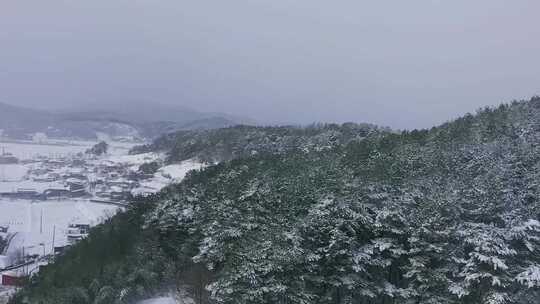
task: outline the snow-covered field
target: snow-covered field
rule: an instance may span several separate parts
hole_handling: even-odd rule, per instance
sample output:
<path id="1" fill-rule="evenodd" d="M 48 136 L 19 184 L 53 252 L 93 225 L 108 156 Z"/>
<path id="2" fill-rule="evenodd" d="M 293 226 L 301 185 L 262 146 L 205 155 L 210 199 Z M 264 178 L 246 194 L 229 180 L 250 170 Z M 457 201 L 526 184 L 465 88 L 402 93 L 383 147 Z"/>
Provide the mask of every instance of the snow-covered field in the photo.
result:
<path id="1" fill-rule="evenodd" d="M 146 195 L 152 193 L 156 193 L 164 187 L 173 183 L 181 182 L 189 171 L 194 170 L 199 170 L 205 167 L 206 165 L 202 163 L 195 160 L 187 160 L 177 164 L 173 164 L 165 166 L 159 169 L 154 175 L 154 177 L 145 181 L 141 182 L 140 187 L 133 189 L 132 192 L 133 195 Z"/>
<path id="2" fill-rule="evenodd" d="M 140 164 L 156 161 L 163 159 L 166 155 L 155 153 L 150 152 L 146 153 L 132 155 L 124 154 L 114 154 L 109 156 L 104 160 L 116 163 L 121 163 L 131 165 L 142 165 Z"/>
<path id="3" fill-rule="evenodd" d="M 42 192 L 47 189 L 56 188 L 64 188 L 64 185 L 62 183 L 54 182 L 42 183 L 44 182 L 36 182 L 31 180 L 13 181 L 2 181 L 0 178 L 0 192 L 14 192 L 18 189 L 33 189 L 39 192 Z"/>
<path id="4" fill-rule="evenodd" d="M 49 144 L 38 144 L 30 142 L 19 141 L 17 142 L 0 142 L 0 146 L 6 150 L 4 151 L 11 153 L 19 159 L 30 159 L 42 156 L 51 158 L 55 158 L 72 155 L 83 152 L 96 143 L 88 142 L 57 142 Z"/>
<path id="5" fill-rule="evenodd" d="M 160 297 L 158 298 L 150 299 L 139 302 L 139 304 L 175 304 L 177 303 L 174 298 L 168 297 Z"/>
<path id="6" fill-rule="evenodd" d="M 167 296 L 157 297 L 141 301 L 136 304 L 195 304 L 195 301 L 191 298 L 189 297 L 185 291 L 181 291 L 180 293 L 176 292 L 172 293 L 172 294 Z"/>
<path id="7" fill-rule="evenodd" d="M 78 153 L 83 153 L 98 142 L 86 141 L 51 140 L 46 143 L 36 143 L 29 141 L 18 141 L 0 142 L 0 147 L 11 153 L 16 157 L 22 160 L 32 159 L 38 157 L 58 158 L 77 154 Z M 109 153 L 112 155 L 125 155 L 130 149 L 136 145 L 135 143 L 113 142 L 109 142 Z"/>
<path id="8" fill-rule="evenodd" d="M 16 164 L 0 164 L 0 182 L 8 182 L 19 181 L 23 179 L 23 178 L 27 173 L 30 168 L 30 165 Z"/>
<path id="9" fill-rule="evenodd" d="M 71 223 L 96 225 L 117 212 L 118 207 L 81 200 L 82 201 L 72 200 L 50 201 L 33 202 L 26 200 L 16 200 L 10 201 L 0 199 L 0 226 L 9 226 L 9 233 L 15 235 L 5 253 L 7 257 L 0 261 L 0 268 L 10 265 L 11 259 L 16 257 L 21 254 L 24 246 L 25 252 L 30 255 L 35 254 L 41 255 L 46 254 L 51 254 L 53 250 L 53 235 L 54 237 L 54 246 L 61 246 L 67 244 L 66 230 Z"/>

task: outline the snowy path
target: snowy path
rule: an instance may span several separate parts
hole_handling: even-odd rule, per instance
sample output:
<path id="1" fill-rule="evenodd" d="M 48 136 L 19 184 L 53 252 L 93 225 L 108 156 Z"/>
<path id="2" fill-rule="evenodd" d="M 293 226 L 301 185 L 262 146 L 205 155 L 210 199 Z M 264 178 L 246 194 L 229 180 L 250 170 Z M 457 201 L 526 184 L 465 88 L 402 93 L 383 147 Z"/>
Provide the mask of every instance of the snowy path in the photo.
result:
<path id="1" fill-rule="evenodd" d="M 167 297 L 163 297 L 159 298 L 157 298 L 146 300 L 138 303 L 141 304 L 176 304 L 176 302 L 174 299 Z"/>

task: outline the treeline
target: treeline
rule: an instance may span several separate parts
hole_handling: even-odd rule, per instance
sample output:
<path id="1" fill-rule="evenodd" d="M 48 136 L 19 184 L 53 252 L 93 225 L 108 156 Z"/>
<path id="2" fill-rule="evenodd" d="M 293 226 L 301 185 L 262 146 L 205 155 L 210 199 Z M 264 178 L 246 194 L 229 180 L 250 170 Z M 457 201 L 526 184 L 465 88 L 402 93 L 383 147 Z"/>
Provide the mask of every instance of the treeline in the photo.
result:
<path id="1" fill-rule="evenodd" d="M 165 135 L 157 139 L 150 145 L 135 147 L 130 153 L 135 154 L 154 151 L 164 151 L 168 153 L 169 161 L 173 162 L 196 158 L 209 163 L 213 163 L 232 160 L 232 159 L 250 157 L 262 153 L 284 154 L 289 152 L 298 151 L 308 152 L 324 150 L 345 145 L 353 141 L 357 141 L 366 137 L 390 132 L 389 128 L 380 128 L 373 125 L 365 124 L 346 123 L 341 125 L 335 124 L 316 124 L 305 127 L 271 127 L 237 126 L 220 129 L 181 131 Z"/>
<path id="2" fill-rule="evenodd" d="M 236 158 L 190 174 L 182 183 L 167 188 L 149 202 L 135 202 L 134 208 L 93 231 L 90 237 L 33 280 L 12 303 L 103 303 L 129 303 L 166 288 L 186 289 L 200 303 L 279 303 L 391 304 L 412 303 L 469 304 L 538 303 L 540 290 L 540 97 L 486 109 L 436 128 L 368 136 L 326 149 L 292 149 L 286 153 L 277 153 L 272 149 L 247 157 Z M 101 259 L 107 250 L 112 250 L 110 258 Z M 72 300 L 75 292 L 85 296 Z"/>

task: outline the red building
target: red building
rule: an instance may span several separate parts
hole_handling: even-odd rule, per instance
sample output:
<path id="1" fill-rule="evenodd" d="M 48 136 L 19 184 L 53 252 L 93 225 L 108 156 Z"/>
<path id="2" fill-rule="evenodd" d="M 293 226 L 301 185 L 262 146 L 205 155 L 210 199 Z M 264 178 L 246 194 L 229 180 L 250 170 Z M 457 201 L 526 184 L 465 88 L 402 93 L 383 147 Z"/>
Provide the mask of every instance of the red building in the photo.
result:
<path id="1" fill-rule="evenodd" d="M 20 277 L 13 273 L 5 273 L 1 275 L 3 276 L 2 277 L 1 281 L 3 286 L 22 286 L 24 278 L 22 277 Z"/>

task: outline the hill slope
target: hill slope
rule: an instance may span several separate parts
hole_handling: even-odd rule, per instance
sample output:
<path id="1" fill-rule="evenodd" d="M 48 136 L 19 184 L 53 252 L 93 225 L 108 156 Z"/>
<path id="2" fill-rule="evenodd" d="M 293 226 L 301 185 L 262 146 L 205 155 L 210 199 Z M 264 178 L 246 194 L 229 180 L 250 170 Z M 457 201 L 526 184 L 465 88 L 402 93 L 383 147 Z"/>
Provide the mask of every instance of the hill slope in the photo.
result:
<path id="1" fill-rule="evenodd" d="M 134 148 L 132 153 L 155 152 L 164 152 L 168 154 L 170 162 L 179 161 L 195 158 L 211 163 L 219 162 L 248 157 L 261 153 L 284 154 L 295 151 L 309 152 L 326 150 L 345 145 L 351 142 L 360 141 L 367 137 L 375 137 L 390 132 L 389 129 L 367 124 L 346 123 L 341 125 L 335 124 L 318 124 L 306 127 L 294 127 L 290 126 L 274 127 L 261 127 L 240 125 L 221 129 L 195 130 L 185 130 L 167 134 L 158 138 L 151 144 Z"/>
<path id="2" fill-rule="evenodd" d="M 540 186 L 540 97 L 527 101 L 483 110 L 430 130 L 380 134 L 318 150 L 289 149 L 285 154 L 261 150 L 257 155 L 236 158 L 191 174 L 181 183 L 170 187 L 147 201 L 138 201 L 133 209 L 94 231 L 91 236 L 38 276 L 12 303 L 25 299 L 34 303 L 88 303 L 128 303 L 166 288 L 187 287 L 199 303 L 472 303 L 536 303 L 540 295 Z"/>

